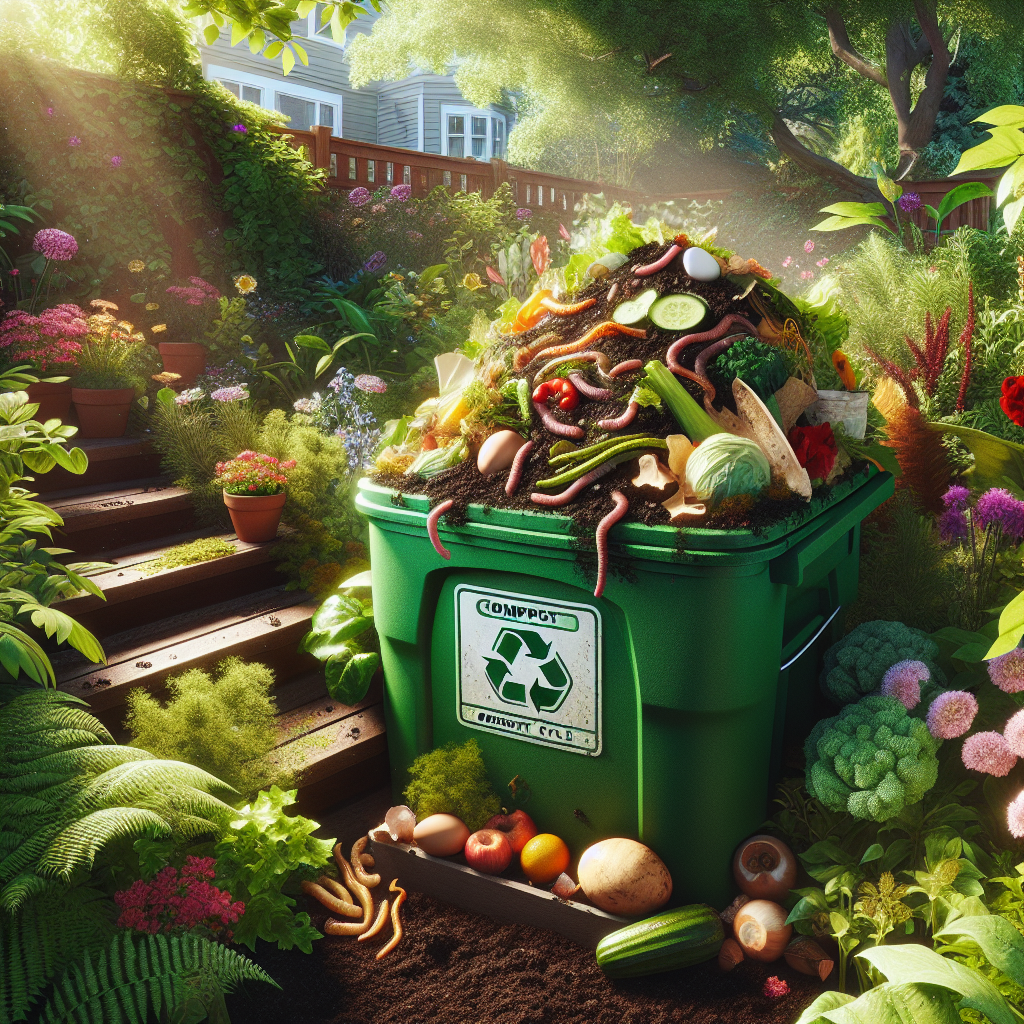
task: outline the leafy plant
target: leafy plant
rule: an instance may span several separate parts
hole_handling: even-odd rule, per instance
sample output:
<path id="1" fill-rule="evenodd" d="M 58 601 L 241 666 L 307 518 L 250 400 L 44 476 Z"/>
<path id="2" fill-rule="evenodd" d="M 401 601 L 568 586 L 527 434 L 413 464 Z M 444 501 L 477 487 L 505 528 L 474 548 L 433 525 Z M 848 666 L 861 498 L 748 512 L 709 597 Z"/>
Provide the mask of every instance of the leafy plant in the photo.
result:
<path id="1" fill-rule="evenodd" d="M 996 208 L 1002 208 L 1008 234 L 1013 234 L 1024 207 L 1024 106 L 1005 105 L 992 109 L 975 119 L 975 123 L 991 125 L 987 130 L 989 139 L 967 150 L 962 155 L 953 174 L 1008 166 L 1001 178 L 996 193 Z"/>
<path id="2" fill-rule="evenodd" d="M 409 769 L 411 780 L 404 792 L 406 801 L 420 819 L 435 813 L 449 813 L 461 818 L 472 831 L 478 829 L 491 817 L 500 812 L 500 803 L 488 780 L 479 744 L 472 739 L 463 744 L 447 744 L 417 757 Z"/>
<path id="3" fill-rule="evenodd" d="M 72 387 L 101 389 L 132 388 L 138 397 L 146 390 L 145 362 L 148 346 L 141 342 L 108 337 L 104 339 L 92 338 L 83 345 L 81 350 L 76 356 L 76 367 L 72 374 Z"/>
<path id="4" fill-rule="evenodd" d="M 935 237 L 937 241 L 940 237 L 943 222 L 955 210 L 976 198 L 990 197 L 994 194 L 989 187 L 980 182 L 965 182 L 955 187 L 943 196 L 937 209 L 926 204 L 924 208 L 935 221 Z"/>
<path id="5" fill-rule="evenodd" d="M 283 781 L 269 758 L 276 745 L 276 703 L 271 693 L 274 683 L 274 671 L 263 665 L 230 658 L 220 663 L 213 674 L 197 668 L 167 679 L 170 700 L 164 705 L 146 691 L 138 688 L 129 694 L 126 726 L 131 735 L 131 745 L 148 751 L 155 756 L 196 765 L 227 783 L 249 799 L 272 782 Z"/>
<path id="6" fill-rule="evenodd" d="M 219 880 L 237 899 L 244 901 L 246 910 L 234 929 L 234 940 L 254 949 L 257 938 L 276 943 L 282 949 L 298 948 L 307 953 L 312 951 L 311 942 L 321 937 L 305 912 L 294 913 L 295 899 L 283 890 L 296 885 L 302 878 L 317 878 L 329 861 L 334 840 L 319 840 L 312 835 L 319 823 L 303 817 L 288 815 L 284 809 L 295 802 L 295 790 L 286 792 L 273 785 L 234 816 L 214 850 Z"/>
<path id="7" fill-rule="evenodd" d="M 375 344 L 378 338 L 370 331 L 343 336 L 332 346 L 316 335 L 302 334 L 295 337 L 293 348 L 291 343 L 284 343 L 289 359 L 258 367 L 261 373 L 269 380 L 273 382 L 287 399 L 291 403 L 310 393 L 315 384 L 325 373 L 339 362 L 341 349 L 356 339 L 371 338 Z M 361 343 L 365 364 L 372 369 L 372 362 L 365 344 Z M 350 306 L 355 306 L 347 300 L 334 300 L 346 302 Z M 359 309 L 360 316 L 365 320 L 365 314 Z"/>

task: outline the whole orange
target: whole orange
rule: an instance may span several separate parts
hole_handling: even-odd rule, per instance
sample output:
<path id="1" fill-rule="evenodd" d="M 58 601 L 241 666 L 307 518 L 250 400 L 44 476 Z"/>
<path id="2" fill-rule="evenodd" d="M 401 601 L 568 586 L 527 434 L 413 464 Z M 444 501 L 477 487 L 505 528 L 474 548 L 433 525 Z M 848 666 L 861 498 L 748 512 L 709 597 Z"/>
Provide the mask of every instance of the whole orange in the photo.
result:
<path id="1" fill-rule="evenodd" d="M 525 845 L 521 853 L 521 867 L 527 878 L 534 883 L 546 883 L 554 881 L 568 867 L 570 860 L 570 852 L 564 841 L 553 834 L 544 833 L 536 836 Z"/>

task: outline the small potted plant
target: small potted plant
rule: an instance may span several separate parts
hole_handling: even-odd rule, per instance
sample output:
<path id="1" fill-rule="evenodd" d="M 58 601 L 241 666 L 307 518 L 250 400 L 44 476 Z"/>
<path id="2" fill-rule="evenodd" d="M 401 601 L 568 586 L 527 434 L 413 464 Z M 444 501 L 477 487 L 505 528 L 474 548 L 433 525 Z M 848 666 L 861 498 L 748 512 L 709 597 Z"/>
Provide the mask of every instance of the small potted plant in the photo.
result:
<path id="1" fill-rule="evenodd" d="M 272 541 L 276 536 L 286 498 L 284 487 L 288 480 L 282 471 L 293 468 L 295 460 L 280 462 L 271 456 L 251 451 L 244 451 L 233 459 L 216 465 L 217 482 L 222 486 L 224 501 L 228 509 L 238 540 L 249 543 Z"/>
<path id="2" fill-rule="evenodd" d="M 120 322 L 114 325 L 94 323 L 101 317 L 90 317 L 90 337 L 78 355 L 76 369 L 71 378 L 72 396 L 81 427 L 82 438 L 121 437 L 126 431 L 132 402 L 146 390 L 145 351 L 147 347 L 141 334 L 130 334 L 132 325 Z"/>
<path id="3" fill-rule="evenodd" d="M 164 327 L 171 337 L 199 337 L 210 328 L 211 321 L 220 307 L 221 295 L 217 288 L 198 276 L 192 276 L 187 285 L 170 286 L 165 291 L 177 302 L 168 308 L 169 320 Z M 197 341 L 161 340 L 158 345 L 165 372 L 179 374 L 178 386 L 189 388 L 194 386 L 198 377 L 204 373 L 209 355 L 207 346 Z"/>

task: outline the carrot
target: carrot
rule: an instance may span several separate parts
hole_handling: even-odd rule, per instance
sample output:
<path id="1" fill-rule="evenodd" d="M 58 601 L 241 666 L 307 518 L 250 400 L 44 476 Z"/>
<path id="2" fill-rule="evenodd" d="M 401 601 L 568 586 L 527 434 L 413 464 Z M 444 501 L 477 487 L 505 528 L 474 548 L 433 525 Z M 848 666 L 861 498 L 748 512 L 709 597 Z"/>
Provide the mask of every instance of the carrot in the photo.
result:
<path id="1" fill-rule="evenodd" d="M 575 341 L 543 350 L 533 358 L 553 358 L 572 354 L 586 349 L 596 340 L 610 334 L 620 333 L 646 340 L 647 335 L 644 330 L 633 328 L 610 321 L 604 321 L 595 326 L 579 339 Z"/>
<path id="2" fill-rule="evenodd" d="M 386 897 L 379 906 L 377 915 L 372 925 L 369 929 L 359 936 L 357 941 L 363 941 L 375 937 L 382 929 L 388 917 L 389 902 Z"/>
<path id="3" fill-rule="evenodd" d="M 590 308 L 596 304 L 597 300 L 594 296 L 575 303 L 567 304 L 562 304 L 548 297 L 540 299 L 540 305 L 553 314 L 557 316 L 571 316 Z"/>
<path id="4" fill-rule="evenodd" d="M 368 836 L 363 836 L 353 844 L 350 856 L 350 861 L 355 877 L 360 883 L 368 888 L 376 887 L 381 881 L 379 874 L 368 874 L 363 870 L 362 853 L 369 840 Z"/>
<path id="5" fill-rule="evenodd" d="M 389 887 L 390 891 L 397 892 L 391 911 L 391 918 L 394 934 L 387 944 L 377 953 L 376 959 L 380 959 L 397 946 L 403 935 L 402 925 L 399 912 L 402 904 L 405 900 L 407 895 L 406 890 L 397 886 L 397 880 L 393 880 Z"/>

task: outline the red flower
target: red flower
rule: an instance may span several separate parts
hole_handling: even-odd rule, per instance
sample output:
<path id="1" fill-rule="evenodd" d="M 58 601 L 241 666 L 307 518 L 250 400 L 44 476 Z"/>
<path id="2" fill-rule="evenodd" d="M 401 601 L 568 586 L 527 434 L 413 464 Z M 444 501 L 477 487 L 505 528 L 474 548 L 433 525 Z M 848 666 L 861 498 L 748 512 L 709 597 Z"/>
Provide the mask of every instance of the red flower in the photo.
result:
<path id="1" fill-rule="evenodd" d="M 800 464 L 806 469 L 811 480 L 825 479 L 833 468 L 838 453 L 838 449 L 830 423 L 826 422 L 820 425 L 803 427 L 795 426 L 789 434 L 789 440 Z"/>
<path id="2" fill-rule="evenodd" d="M 779 999 L 789 994 L 790 989 L 788 983 L 776 976 L 770 976 L 765 982 L 762 991 L 765 997 L 771 999 Z"/>
<path id="3" fill-rule="evenodd" d="M 1024 376 L 1006 377 L 1002 384 L 1002 395 L 1000 399 L 1000 406 L 1009 419 L 1018 426 L 1024 426 Z"/>

